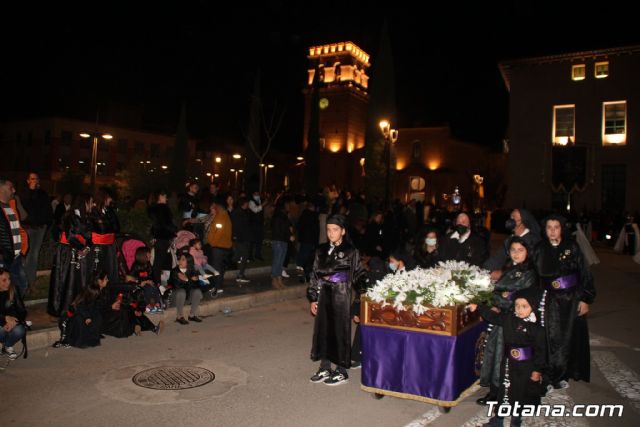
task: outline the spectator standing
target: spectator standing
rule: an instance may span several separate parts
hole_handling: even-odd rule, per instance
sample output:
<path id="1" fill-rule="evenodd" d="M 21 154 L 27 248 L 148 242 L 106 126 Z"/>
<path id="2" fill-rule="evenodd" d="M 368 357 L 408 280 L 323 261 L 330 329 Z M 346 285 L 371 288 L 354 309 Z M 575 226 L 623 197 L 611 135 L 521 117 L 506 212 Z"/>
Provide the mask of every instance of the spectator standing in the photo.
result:
<path id="1" fill-rule="evenodd" d="M 255 259 L 261 261 L 263 260 L 262 251 L 262 245 L 264 237 L 264 214 L 262 202 L 260 194 L 258 191 L 254 191 L 250 200 L 249 201 L 249 208 L 251 212 L 250 222 L 251 234 L 251 241 L 249 255 L 249 259 Z"/>
<path id="2" fill-rule="evenodd" d="M 283 199 L 280 199 L 275 209 L 272 219 L 272 268 L 271 272 L 272 282 L 272 286 L 277 289 L 282 289 L 286 287 L 283 282 L 283 263 L 286 256 L 287 249 L 289 242 L 294 241 L 292 226 L 287 213 L 287 205 Z"/>
<path id="3" fill-rule="evenodd" d="M 238 201 L 238 207 L 231 213 L 232 227 L 233 249 L 234 263 L 238 264 L 238 274 L 236 281 L 240 283 L 247 283 L 250 281 L 246 278 L 245 273 L 251 238 L 251 228 L 250 230 L 251 212 L 249 209 L 249 200 L 241 197 Z"/>
<path id="4" fill-rule="evenodd" d="M 27 281 L 23 264 L 24 258 L 28 251 L 28 236 L 26 231 L 22 227 L 20 220 L 20 215 L 15 197 L 15 189 L 12 182 L 4 179 L 0 179 L 0 207 L 3 213 L 0 217 L 0 266 L 8 270 L 11 276 L 11 282 L 15 287 L 22 298 L 27 288 Z"/>
<path id="5" fill-rule="evenodd" d="M 172 257 L 170 251 L 171 244 L 176 235 L 177 228 L 173 222 L 172 214 L 167 202 L 167 192 L 161 189 L 155 196 L 155 201 L 149 207 L 147 212 L 152 224 L 151 226 L 152 244 L 154 249 L 153 270 L 153 276 L 154 282 L 162 285 L 166 285 L 172 265 Z"/>
<path id="6" fill-rule="evenodd" d="M 229 214 L 223 205 L 216 202 L 213 207 L 213 211 L 212 220 L 208 228 L 206 240 L 210 248 L 210 252 L 209 259 L 214 269 L 221 274 L 214 277 L 214 288 L 217 291 L 221 290 L 224 278 L 225 266 L 225 260 L 228 256 L 232 247 L 232 224 Z"/>
<path id="7" fill-rule="evenodd" d="M 320 230 L 319 223 L 319 219 L 317 209 L 313 201 L 307 201 L 306 207 L 302 212 L 299 218 L 297 227 L 298 239 L 300 245 L 297 256 L 296 265 L 298 270 L 304 273 L 305 281 L 308 281 L 313 265 L 313 260 L 318 243 L 318 238 Z"/>
<path id="8" fill-rule="evenodd" d="M 40 177 L 35 173 L 32 172 L 28 174 L 27 183 L 27 190 L 20 194 L 21 202 L 28 216 L 21 222 L 28 235 L 29 249 L 24 261 L 24 268 L 27 279 L 28 287 L 32 286 L 36 279 L 39 254 L 47 228 L 52 222 L 52 211 L 50 207 L 50 199 L 48 194 L 44 190 L 40 188 Z"/>

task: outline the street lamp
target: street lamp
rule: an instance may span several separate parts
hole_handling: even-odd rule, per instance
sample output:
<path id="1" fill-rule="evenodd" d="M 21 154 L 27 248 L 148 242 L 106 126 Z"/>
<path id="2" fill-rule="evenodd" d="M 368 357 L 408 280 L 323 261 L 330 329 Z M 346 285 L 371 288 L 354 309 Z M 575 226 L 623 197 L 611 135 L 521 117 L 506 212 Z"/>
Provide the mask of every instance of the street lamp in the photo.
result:
<path id="1" fill-rule="evenodd" d="M 391 166 L 391 144 L 396 142 L 398 138 L 398 131 L 395 129 L 391 129 L 390 121 L 384 119 L 379 122 L 379 126 L 383 136 L 385 140 L 385 151 L 384 149 L 386 166 L 385 185 L 385 204 L 389 205 L 390 186 Z"/>
<path id="2" fill-rule="evenodd" d="M 113 135 L 106 133 L 102 133 L 95 131 L 93 133 L 83 132 L 78 135 L 84 139 L 93 138 L 92 154 L 91 165 L 91 184 L 92 192 L 95 192 L 95 189 L 97 170 L 98 139 L 101 138 L 105 140 L 109 140 L 113 139 Z"/>

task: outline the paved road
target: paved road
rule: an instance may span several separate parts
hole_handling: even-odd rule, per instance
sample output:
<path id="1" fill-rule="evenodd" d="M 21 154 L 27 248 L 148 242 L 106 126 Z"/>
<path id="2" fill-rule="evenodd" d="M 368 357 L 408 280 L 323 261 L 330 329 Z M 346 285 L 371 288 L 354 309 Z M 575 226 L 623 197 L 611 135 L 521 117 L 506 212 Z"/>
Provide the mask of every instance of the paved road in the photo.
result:
<path id="1" fill-rule="evenodd" d="M 308 378 L 317 368 L 308 358 L 312 322 L 305 300 L 299 299 L 226 316 L 208 317 L 201 325 L 169 325 L 164 336 L 157 337 L 151 334 L 120 340 L 108 337 L 101 347 L 93 349 L 46 349 L 34 351 L 28 359 L 14 362 L 0 376 L 0 417 L 3 425 L 99 425 L 282 426 L 475 426 L 485 421 L 484 411 L 473 401 L 485 391 L 479 390 L 448 414 L 440 414 L 432 405 L 389 397 L 377 401 L 359 389 L 359 371 L 353 371 L 350 383 L 337 387 L 309 383 Z M 568 391 L 553 393 L 551 403 L 606 403 L 625 404 L 623 419 L 582 419 L 576 418 L 528 420 L 525 425 L 588 426 L 636 426 L 640 411 L 640 338 L 637 311 L 640 301 L 640 266 L 605 250 L 600 252 L 603 263 L 594 268 L 600 295 L 591 315 L 593 375 L 592 384 L 572 383 Z M 136 372 L 155 366 L 201 366 L 216 373 L 216 380 L 201 387 L 178 392 L 149 390 L 134 385 L 131 379 Z"/>

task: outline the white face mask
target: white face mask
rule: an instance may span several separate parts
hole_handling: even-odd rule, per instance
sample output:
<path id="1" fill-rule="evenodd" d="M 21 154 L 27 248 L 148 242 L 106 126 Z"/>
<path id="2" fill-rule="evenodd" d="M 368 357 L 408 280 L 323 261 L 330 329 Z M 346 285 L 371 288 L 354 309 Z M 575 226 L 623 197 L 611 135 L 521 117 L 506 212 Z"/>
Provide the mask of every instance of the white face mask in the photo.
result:
<path id="1" fill-rule="evenodd" d="M 437 243 L 437 239 L 435 238 L 426 238 L 425 241 L 426 245 L 431 246 L 435 246 Z"/>

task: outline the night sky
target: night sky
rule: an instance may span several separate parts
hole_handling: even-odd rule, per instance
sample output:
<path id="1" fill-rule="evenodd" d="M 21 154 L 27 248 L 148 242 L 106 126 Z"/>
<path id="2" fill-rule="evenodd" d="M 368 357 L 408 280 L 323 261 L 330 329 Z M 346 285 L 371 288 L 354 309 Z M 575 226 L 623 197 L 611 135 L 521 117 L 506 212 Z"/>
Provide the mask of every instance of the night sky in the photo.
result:
<path id="1" fill-rule="evenodd" d="M 175 1 L 84 2 L 73 6 L 59 2 L 45 8 L 30 4 L 3 14 L 1 45 L 4 59 L 0 79 L 2 94 L 0 120 L 56 114 L 94 121 L 99 106 L 101 121 L 171 133 L 175 131 L 181 101 L 187 102 L 189 134 L 218 140 L 241 141 L 241 129 L 248 119 L 249 97 L 257 70 L 261 69 L 263 100 L 268 108 L 276 101 L 287 113 L 275 145 L 279 149 L 293 154 L 301 150 L 303 113 L 302 90 L 306 82 L 308 46 L 350 40 L 369 53 L 374 68 L 383 19 L 388 20 L 395 64 L 399 128 L 450 123 L 458 137 L 497 147 L 507 126 L 507 95 L 497 67 L 498 60 L 640 43 L 637 26 L 619 3 L 602 6 L 585 17 L 575 2 L 567 2 L 568 6 L 532 1 L 473 2 L 474 7 L 452 2 L 447 6 L 434 6 L 425 1 L 420 9 L 413 3 L 393 2 L 394 8 L 384 9 L 365 2 L 263 2 L 261 6 L 227 9 L 212 1 Z"/>

